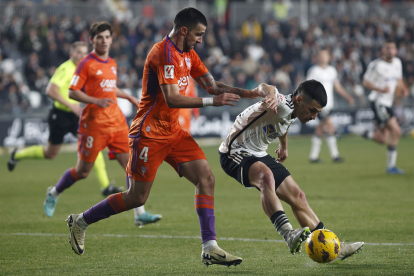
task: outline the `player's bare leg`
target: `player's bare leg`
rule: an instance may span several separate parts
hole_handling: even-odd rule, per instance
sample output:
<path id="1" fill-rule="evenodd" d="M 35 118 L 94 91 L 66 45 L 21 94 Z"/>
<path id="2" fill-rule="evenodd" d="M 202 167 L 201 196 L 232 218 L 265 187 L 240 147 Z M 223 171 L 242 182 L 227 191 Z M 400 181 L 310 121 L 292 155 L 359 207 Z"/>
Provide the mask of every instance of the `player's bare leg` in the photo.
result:
<path id="1" fill-rule="evenodd" d="M 256 187 L 260 190 L 262 206 L 264 211 L 271 221 L 278 233 L 283 237 L 287 244 L 291 253 L 294 254 L 300 250 L 301 243 L 310 235 L 310 229 L 306 225 L 302 226 L 303 228 L 294 230 L 284 212 L 283 207 L 276 193 L 274 176 L 271 170 L 262 162 L 255 162 L 250 168 L 248 173 L 250 185 Z"/>
<path id="2" fill-rule="evenodd" d="M 319 159 L 319 155 L 322 143 L 322 138 L 324 134 L 323 130 L 324 124 L 323 122 L 320 122 L 315 129 L 314 135 L 312 136 L 311 143 L 311 150 L 310 154 L 309 159 L 311 163 L 319 163 L 322 161 Z"/>
<path id="3" fill-rule="evenodd" d="M 304 192 L 300 189 L 298 185 L 291 176 L 288 176 L 281 184 L 276 191 L 276 193 L 279 197 L 282 200 L 291 206 L 291 208 L 299 224 L 303 227 L 307 226 L 311 229 L 313 229 L 317 226 L 320 221 L 314 212 L 311 208 L 308 203 Z"/>
<path id="4" fill-rule="evenodd" d="M 159 214 L 152 214 L 149 212 L 145 211 L 145 208 L 143 204 L 142 206 L 138 206 L 133 208 L 134 210 L 134 222 L 137 226 L 141 227 L 147 224 L 159 222 L 158 221 L 163 217 Z M 116 158 L 119 163 L 124 169 L 125 170 L 127 166 L 129 158 L 129 153 L 115 153 Z M 126 184 L 127 190 L 128 190 L 130 186 L 130 182 L 139 182 L 137 181 L 128 177 L 126 177 Z M 151 181 L 151 185 L 152 187 L 152 183 Z M 134 186 L 136 185 L 138 184 L 134 184 Z M 149 190 L 148 193 L 149 195 Z"/>
<path id="5" fill-rule="evenodd" d="M 207 160 L 201 159 L 182 163 L 180 166 L 180 174 L 187 178 L 192 183 L 195 185 L 195 205 L 199 220 L 201 230 L 202 242 L 202 248 L 201 261 L 206 265 L 216 264 L 229 266 L 234 265 L 239 265 L 243 260 L 226 252 L 217 245 L 215 227 L 214 204 L 214 191 L 215 179 Z"/>
<path id="6" fill-rule="evenodd" d="M 44 157 L 47 159 L 51 159 L 53 160 L 59 153 L 61 148 L 61 144 L 56 145 L 52 145 L 51 142 L 48 142 L 44 148 L 43 153 L 44 151 Z"/>
<path id="7" fill-rule="evenodd" d="M 394 174 L 403 174 L 406 172 L 405 171 L 396 167 L 397 151 L 397 145 L 398 145 L 401 134 L 401 130 L 398 123 L 396 119 L 396 117 L 391 117 L 387 122 L 385 128 L 388 130 L 389 134 L 387 141 L 387 173 Z"/>

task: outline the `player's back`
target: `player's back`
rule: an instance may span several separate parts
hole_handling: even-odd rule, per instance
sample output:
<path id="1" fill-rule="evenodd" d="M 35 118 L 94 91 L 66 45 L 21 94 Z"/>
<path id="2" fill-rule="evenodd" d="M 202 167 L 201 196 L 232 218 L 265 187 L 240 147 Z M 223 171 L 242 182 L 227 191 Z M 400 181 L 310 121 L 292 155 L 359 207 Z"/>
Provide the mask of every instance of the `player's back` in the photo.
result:
<path id="1" fill-rule="evenodd" d="M 176 133 L 180 129 L 179 120 L 179 109 L 175 108 L 169 108 L 162 92 L 160 86 L 164 84 L 177 84 L 180 95 L 185 95 L 185 91 L 188 85 L 190 74 L 194 79 L 208 72 L 193 49 L 189 52 L 182 52 L 167 36 L 162 41 L 154 45 L 147 57 L 143 73 L 142 90 L 142 96 L 138 112 L 131 125 L 130 132 L 130 137 L 142 136 L 160 139 L 166 139 Z"/>
<path id="2" fill-rule="evenodd" d="M 87 104 L 83 111 L 80 119 L 79 130 L 80 134 L 85 129 L 95 129 L 104 132 L 112 132 L 126 126 L 126 121 L 124 116 L 117 104 L 116 88 L 117 78 L 117 66 L 115 60 L 109 58 L 106 60 L 102 60 L 93 53 L 91 53 L 80 61 L 73 76 L 70 89 L 75 90 L 81 90 L 89 96 L 101 99 L 102 98 L 111 98 L 116 103 L 104 108 L 102 108 L 94 104 Z"/>

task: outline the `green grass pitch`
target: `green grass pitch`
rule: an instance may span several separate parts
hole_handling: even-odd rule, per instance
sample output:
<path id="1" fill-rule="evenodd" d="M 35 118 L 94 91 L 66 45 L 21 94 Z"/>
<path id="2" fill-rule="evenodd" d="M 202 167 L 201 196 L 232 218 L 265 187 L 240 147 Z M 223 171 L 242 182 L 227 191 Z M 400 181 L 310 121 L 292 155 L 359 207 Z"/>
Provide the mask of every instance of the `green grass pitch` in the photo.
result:
<path id="1" fill-rule="evenodd" d="M 332 164 L 326 145 L 322 146 L 321 158 L 326 162 L 322 164 L 309 164 L 310 137 L 289 137 L 289 157 L 284 164 L 307 196 L 309 203 L 326 227 L 336 233 L 341 241 L 366 241 L 362 252 L 337 265 L 323 265 L 315 263 L 307 256 L 303 245 L 301 254 L 292 256 L 262 210 L 259 191 L 246 189 L 225 174 L 220 167 L 217 146 L 203 146 L 216 180 L 215 199 L 216 231 L 219 245 L 228 252 L 242 257 L 244 262 L 239 266 L 230 268 L 218 266 L 206 267 L 200 262 L 201 244 L 197 214 L 194 209 L 194 187 L 186 179 L 180 179 L 168 164 L 163 164 L 159 170 L 145 209 L 164 215 L 159 223 L 139 229 L 134 225 L 132 211 L 122 213 L 89 227 L 86 233 L 85 254 L 79 257 L 71 250 L 68 242 L 69 232 L 64 220 L 71 213 L 84 211 L 104 199 L 100 193 L 94 172 L 86 179 L 75 184 L 60 197 L 54 216 L 47 218 L 42 207 L 47 187 L 55 184 L 64 171 L 76 163 L 76 153 L 62 153 L 53 161 L 28 160 L 19 163 L 12 174 L 6 170 L 7 155 L 0 156 L 0 275 L 342 275 L 413 275 L 414 237 L 414 139 L 405 137 L 400 141 L 397 165 L 407 171 L 405 176 L 386 175 L 385 170 L 386 147 L 355 137 L 345 137 L 338 142 L 339 149 L 346 162 L 342 164 Z M 116 179 L 118 185 L 124 185 L 124 172 L 115 161 L 106 161 L 110 178 Z M 299 226 L 288 206 L 284 205 L 288 217 L 295 228 Z M 272 155 L 278 144 L 272 144 L 268 151 Z"/>

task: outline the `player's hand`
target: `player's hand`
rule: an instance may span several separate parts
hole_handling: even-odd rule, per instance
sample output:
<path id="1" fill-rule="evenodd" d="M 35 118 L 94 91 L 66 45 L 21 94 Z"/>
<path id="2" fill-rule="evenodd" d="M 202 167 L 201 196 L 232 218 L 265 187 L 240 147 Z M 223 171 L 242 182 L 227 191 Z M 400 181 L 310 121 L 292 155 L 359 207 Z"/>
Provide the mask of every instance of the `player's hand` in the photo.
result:
<path id="1" fill-rule="evenodd" d="M 71 104 L 73 105 L 69 106 L 70 110 L 78 117 L 80 117 L 83 109 L 80 105 L 76 104 Z"/>
<path id="2" fill-rule="evenodd" d="M 271 109 L 277 114 L 277 110 L 278 102 L 276 95 L 277 94 L 272 93 L 266 96 L 266 97 L 262 99 L 262 103 L 267 106 L 265 107 Z"/>
<path id="3" fill-rule="evenodd" d="M 220 106 L 227 105 L 234 106 L 236 105 L 231 102 L 238 102 L 240 98 L 240 96 L 235 94 L 229 93 L 225 93 L 221 94 L 219 96 L 213 97 L 213 106 Z"/>
<path id="4" fill-rule="evenodd" d="M 353 97 L 351 95 L 348 99 L 349 104 L 350 106 L 354 106 L 354 104 L 355 102 Z"/>
<path id="5" fill-rule="evenodd" d="M 133 104 L 136 109 L 138 109 L 138 106 L 140 101 L 136 98 L 132 96 L 128 99 L 132 104 Z"/>
<path id="6" fill-rule="evenodd" d="M 275 152 L 278 156 L 277 160 L 281 163 L 282 163 L 287 159 L 288 155 L 288 153 L 287 148 L 281 148 L 279 147 Z"/>
<path id="7" fill-rule="evenodd" d="M 95 102 L 96 105 L 102 108 L 105 108 L 111 105 L 111 103 L 115 104 L 115 100 L 114 102 L 112 98 L 99 98 L 101 99 L 97 99 Z"/>

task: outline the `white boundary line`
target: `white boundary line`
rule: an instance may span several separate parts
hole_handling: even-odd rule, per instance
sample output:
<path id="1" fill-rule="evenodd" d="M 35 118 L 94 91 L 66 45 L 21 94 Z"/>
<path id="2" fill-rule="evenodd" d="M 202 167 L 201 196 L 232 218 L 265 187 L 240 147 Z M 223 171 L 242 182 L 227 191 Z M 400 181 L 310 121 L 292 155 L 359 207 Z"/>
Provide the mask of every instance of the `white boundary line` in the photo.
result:
<path id="1" fill-rule="evenodd" d="M 180 236 L 158 235 L 127 235 L 105 234 L 100 235 L 87 235 L 89 236 L 100 237 L 98 236 L 106 237 L 129 238 L 142 238 L 175 239 L 202 239 L 198 236 Z M 270 242 L 283 243 L 286 241 L 280 240 L 257 239 L 241 238 L 228 238 L 218 237 L 217 240 L 235 241 L 256 242 Z M 65 234 L 43 233 L 0 233 L 0 235 L 15 236 L 69 236 L 69 234 Z M 365 243 L 365 245 L 382 246 L 414 246 L 414 243 Z"/>

